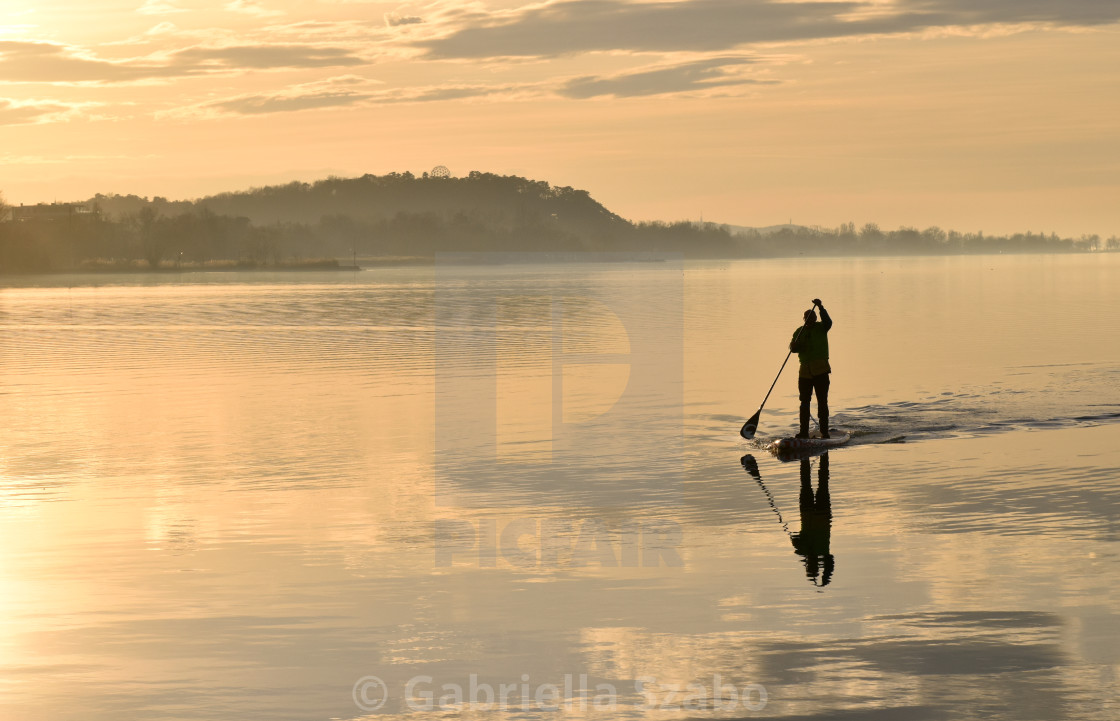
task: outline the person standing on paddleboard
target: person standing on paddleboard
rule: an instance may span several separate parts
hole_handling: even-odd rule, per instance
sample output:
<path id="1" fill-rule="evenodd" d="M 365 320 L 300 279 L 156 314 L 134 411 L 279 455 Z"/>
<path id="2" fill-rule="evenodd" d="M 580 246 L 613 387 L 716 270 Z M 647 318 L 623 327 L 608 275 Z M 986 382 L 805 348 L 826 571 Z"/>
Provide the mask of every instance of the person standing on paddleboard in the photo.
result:
<path id="1" fill-rule="evenodd" d="M 800 431 L 795 438 L 809 438 L 810 402 L 815 391 L 818 404 L 818 415 L 822 438 L 829 438 L 829 425 L 828 393 L 830 382 L 830 367 L 827 335 L 834 323 L 819 299 L 813 299 L 812 303 L 820 312 L 820 322 L 812 308 L 804 312 L 804 325 L 795 331 L 789 349 L 798 353 L 800 364 L 798 383 L 800 403 Z"/>

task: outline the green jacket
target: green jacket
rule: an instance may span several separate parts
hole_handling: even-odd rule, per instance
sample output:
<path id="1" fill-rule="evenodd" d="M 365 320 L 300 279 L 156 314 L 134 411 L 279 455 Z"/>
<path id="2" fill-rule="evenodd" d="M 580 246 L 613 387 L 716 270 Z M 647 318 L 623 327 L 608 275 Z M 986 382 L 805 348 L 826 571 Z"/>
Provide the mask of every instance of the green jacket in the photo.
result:
<path id="1" fill-rule="evenodd" d="M 820 307 L 821 318 L 820 322 L 798 328 L 793 334 L 791 342 L 791 349 L 797 351 L 801 367 L 799 377 L 809 377 L 831 372 L 828 362 L 829 357 L 828 340 L 827 335 L 833 324 L 832 320 L 826 310 Z"/>

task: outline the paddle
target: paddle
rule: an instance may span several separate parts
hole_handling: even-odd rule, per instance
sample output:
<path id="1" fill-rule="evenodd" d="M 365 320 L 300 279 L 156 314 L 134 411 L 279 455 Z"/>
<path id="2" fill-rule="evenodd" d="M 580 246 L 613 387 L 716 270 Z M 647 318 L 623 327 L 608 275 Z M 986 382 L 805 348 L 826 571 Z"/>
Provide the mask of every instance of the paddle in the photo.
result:
<path id="1" fill-rule="evenodd" d="M 741 459 L 741 463 L 750 475 L 754 478 L 765 494 L 770 506 L 777 516 L 781 524 L 784 531 L 789 535 L 788 523 L 784 521 L 781 513 L 772 495 L 762 480 L 757 463 L 751 454 L 746 454 Z"/>
<path id="2" fill-rule="evenodd" d="M 745 422 L 740 431 L 740 435 L 744 438 L 749 440 L 754 438 L 763 408 L 777 382 L 793 351 L 792 348 L 784 360 L 780 369 L 757 412 L 749 419 Z M 794 340 L 795 343 L 800 334 L 807 326 L 803 325 Z"/>

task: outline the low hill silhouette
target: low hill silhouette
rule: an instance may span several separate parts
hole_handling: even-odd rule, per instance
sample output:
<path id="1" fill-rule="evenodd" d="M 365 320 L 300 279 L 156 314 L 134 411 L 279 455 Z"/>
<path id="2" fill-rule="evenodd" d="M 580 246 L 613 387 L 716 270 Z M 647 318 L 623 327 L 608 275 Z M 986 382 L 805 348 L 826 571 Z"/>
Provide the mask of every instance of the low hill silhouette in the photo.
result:
<path id="1" fill-rule="evenodd" d="M 925 254 L 976 252 L 1058 252 L 1120 248 L 1120 240 L 1085 236 L 1078 240 L 1031 233 L 995 237 L 930 228 L 883 231 L 870 222 L 858 230 L 851 222 L 832 229 L 784 224 L 759 228 L 688 222 L 631 222 L 610 211 L 584 190 L 518 177 L 473 171 L 464 177 L 415 176 L 408 172 L 292 183 L 218 194 L 191 201 L 100 193 L 82 204 L 21 207 L 9 213 L 0 200 L 0 243 L 0 273 L 101 269 L 105 270 L 240 267 L 339 267 L 338 258 L 391 259 L 415 262 L 442 252 L 625 252 L 672 253 L 694 258 Z"/>

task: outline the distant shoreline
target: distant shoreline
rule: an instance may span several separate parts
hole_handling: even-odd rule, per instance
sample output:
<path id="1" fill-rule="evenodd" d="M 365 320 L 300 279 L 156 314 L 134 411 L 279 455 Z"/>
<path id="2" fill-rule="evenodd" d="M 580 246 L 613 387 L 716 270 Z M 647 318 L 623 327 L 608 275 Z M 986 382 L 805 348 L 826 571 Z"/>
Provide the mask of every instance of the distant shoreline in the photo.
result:
<path id="1" fill-rule="evenodd" d="M 44 271 L 8 273 L 0 271 L 0 276 L 47 275 L 161 274 L 162 275 L 207 272 L 289 272 L 356 271 L 364 269 L 357 265 L 342 265 L 335 259 L 316 259 L 304 261 L 293 261 L 274 264 L 265 264 L 250 262 L 225 261 L 169 263 L 165 262 L 153 267 L 142 261 L 114 262 L 88 262 L 74 268 L 63 268 Z"/>
<path id="2" fill-rule="evenodd" d="M 975 254 L 1099 252 L 1120 250 L 1120 236 L 1059 237 L 1055 232 L 1023 232 L 1001 235 L 904 226 L 888 231 L 873 223 L 845 222 L 834 228 L 788 224 L 762 227 L 737 226 L 700 221 L 630 221 L 609 210 L 586 191 L 521 177 L 471 171 L 466 177 L 417 177 L 408 173 L 325 179 L 310 183 L 296 182 L 188 200 L 98 194 L 85 201 L 7 207 L 0 203 L 0 234 L 0 275 L 55 273 L 133 273 L 338 271 L 401 266 L 526 262 L 512 257 L 519 252 L 543 252 L 534 262 L 589 262 L 585 255 L 600 253 L 599 261 L 633 262 L 643 255 L 704 260 L 971 255 Z M 489 254 L 456 258 L 453 254 Z"/>
<path id="3" fill-rule="evenodd" d="M 957 253 L 910 254 L 841 254 L 716 257 L 684 257 L 679 254 L 642 253 L 629 256 L 625 253 L 605 252 L 556 253 L 552 252 L 483 252 L 476 255 L 492 257 L 470 259 L 471 253 L 449 253 L 465 257 L 440 259 L 433 256 L 391 256 L 358 258 L 358 264 L 343 265 L 334 260 L 295 261 L 273 265 L 225 262 L 221 263 L 183 263 L 178 265 L 162 264 L 154 269 L 143 263 L 86 265 L 78 268 L 45 270 L 33 272 L 0 272 L 0 278 L 76 275 L 87 276 L 114 275 L 169 275 L 199 273 L 268 273 L 355 272 L 398 267 L 429 267 L 437 265 L 488 266 L 513 265 L 659 263 L 671 260 L 698 262 L 758 261 L 779 260 L 823 260 L 933 258 L 961 257 L 1030 256 L 1076 256 L 1115 255 L 1120 251 L 1112 250 L 1084 251 L 1036 251 L 1021 252 Z"/>
<path id="4" fill-rule="evenodd" d="M 44 270 L 9 272 L 0 269 L 0 278 L 9 277 L 73 275 L 112 275 L 116 274 L 139 275 L 151 274 L 168 275 L 195 273 L 235 273 L 240 272 L 259 273 L 278 272 L 289 273 L 312 272 L 357 272 L 373 268 L 433 265 L 435 261 L 433 257 L 411 256 L 405 257 L 362 258 L 358 264 L 342 264 L 335 260 L 296 261 L 274 264 L 265 264 L 226 262 L 190 263 L 171 264 L 165 262 L 154 268 L 143 262 L 101 263 L 86 263 L 79 267 Z"/>

